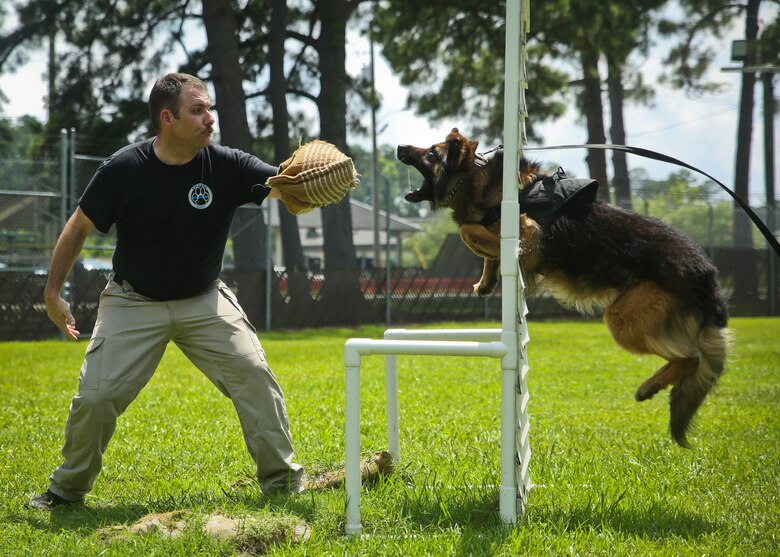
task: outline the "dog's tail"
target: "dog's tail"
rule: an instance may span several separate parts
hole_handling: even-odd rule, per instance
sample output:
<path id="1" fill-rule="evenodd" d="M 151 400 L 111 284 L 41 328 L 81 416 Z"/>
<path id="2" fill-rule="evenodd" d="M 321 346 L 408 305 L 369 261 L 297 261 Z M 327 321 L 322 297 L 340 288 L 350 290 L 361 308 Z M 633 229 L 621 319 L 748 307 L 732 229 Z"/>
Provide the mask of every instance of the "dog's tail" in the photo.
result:
<path id="1" fill-rule="evenodd" d="M 731 340 L 729 330 L 715 325 L 705 325 L 700 331 L 698 337 L 698 366 L 693 373 L 686 375 L 672 390 L 670 396 L 670 428 L 673 439 L 681 446 L 688 447 L 687 432 L 695 414 L 709 392 L 714 386 L 724 370 L 724 366 Z"/>

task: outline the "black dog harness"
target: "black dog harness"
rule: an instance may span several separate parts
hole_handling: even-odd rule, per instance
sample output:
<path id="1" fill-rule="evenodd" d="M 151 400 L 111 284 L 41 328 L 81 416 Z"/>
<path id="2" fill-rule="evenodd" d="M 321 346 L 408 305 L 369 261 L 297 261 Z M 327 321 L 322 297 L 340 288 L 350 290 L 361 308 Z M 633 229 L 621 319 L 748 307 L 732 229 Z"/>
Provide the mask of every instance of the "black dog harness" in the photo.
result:
<path id="1" fill-rule="evenodd" d="M 520 213 L 525 213 L 534 220 L 543 225 L 552 220 L 559 211 L 575 202 L 579 204 L 590 204 L 596 200 L 599 185 L 597 181 L 592 179 L 579 179 L 567 178 L 563 169 L 559 167 L 555 174 L 540 179 L 519 194 Z M 501 205 L 488 209 L 480 224 L 487 227 L 500 220 L 501 216 Z"/>

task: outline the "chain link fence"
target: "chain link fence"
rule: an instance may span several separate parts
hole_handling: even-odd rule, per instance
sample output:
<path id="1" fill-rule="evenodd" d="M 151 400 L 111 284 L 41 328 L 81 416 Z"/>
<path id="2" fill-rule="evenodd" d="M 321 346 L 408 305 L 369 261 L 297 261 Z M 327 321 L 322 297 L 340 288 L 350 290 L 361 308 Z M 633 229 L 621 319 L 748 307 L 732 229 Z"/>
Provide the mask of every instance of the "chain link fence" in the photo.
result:
<path id="1" fill-rule="evenodd" d="M 61 161 L 44 159 L 32 160 L 13 158 L 0 160 L 0 254 L 0 268 L 39 270 L 47 268 L 53 246 L 64 223 L 63 216 L 63 186 L 61 182 Z"/>
<path id="2" fill-rule="evenodd" d="M 30 159 L 18 157 L 0 158 L 0 270 L 28 271 L 40 274 L 46 274 L 55 243 L 61 231 L 92 176 L 104 158 L 74 154 L 75 136 L 74 132 L 67 133 L 63 130 L 60 140 L 61 144 L 60 157 L 49 159 L 44 158 Z M 85 247 L 86 253 L 105 251 L 104 257 L 108 258 L 115 242 L 115 235 L 109 234 L 102 238 L 90 237 Z"/>

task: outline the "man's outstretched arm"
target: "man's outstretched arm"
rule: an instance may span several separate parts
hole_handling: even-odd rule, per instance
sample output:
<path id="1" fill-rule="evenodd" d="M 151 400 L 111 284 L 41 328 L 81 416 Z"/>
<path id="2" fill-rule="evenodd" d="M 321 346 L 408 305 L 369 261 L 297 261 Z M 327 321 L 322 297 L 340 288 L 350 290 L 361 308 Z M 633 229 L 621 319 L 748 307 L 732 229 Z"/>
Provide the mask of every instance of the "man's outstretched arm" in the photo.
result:
<path id="1" fill-rule="evenodd" d="M 55 246 L 44 292 L 44 297 L 47 308 L 48 317 L 65 335 L 74 340 L 78 340 L 79 332 L 76 328 L 75 320 L 70 310 L 69 304 L 61 297 L 61 290 L 79 255 L 85 240 L 95 227 L 92 221 L 78 207 L 65 226 Z"/>

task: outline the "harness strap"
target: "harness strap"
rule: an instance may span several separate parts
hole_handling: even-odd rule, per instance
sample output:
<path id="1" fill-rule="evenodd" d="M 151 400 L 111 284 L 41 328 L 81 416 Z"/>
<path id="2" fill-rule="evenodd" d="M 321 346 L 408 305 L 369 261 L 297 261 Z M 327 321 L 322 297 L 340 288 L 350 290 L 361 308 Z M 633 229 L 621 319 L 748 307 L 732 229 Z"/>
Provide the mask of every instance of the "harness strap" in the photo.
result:
<path id="1" fill-rule="evenodd" d="M 488 162 L 488 158 L 484 156 L 484 155 L 493 151 L 489 151 L 486 153 L 475 153 L 474 166 L 477 168 L 484 168 Z"/>
<path id="2" fill-rule="evenodd" d="M 780 257 L 780 244 L 768 227 L 756 214 L 745 201 L 733 191 L 711 175 L 689 164 L 664 154 L 647 149 L 622 145 L 600 144 L 586 144 L 584 145 L 566 145 L 539 147 L 522 147 L 523 151 L 537 151 L 567 149 L 578 149 L 583 148 L 621 151 L 651 159 L 675 164 L 702 174 L 717 184 L 733 198 L 758 228 L 777 256 Z"/>

